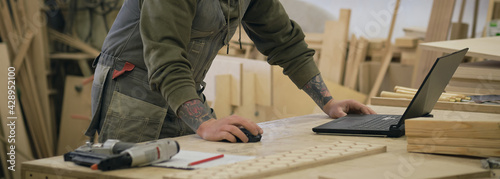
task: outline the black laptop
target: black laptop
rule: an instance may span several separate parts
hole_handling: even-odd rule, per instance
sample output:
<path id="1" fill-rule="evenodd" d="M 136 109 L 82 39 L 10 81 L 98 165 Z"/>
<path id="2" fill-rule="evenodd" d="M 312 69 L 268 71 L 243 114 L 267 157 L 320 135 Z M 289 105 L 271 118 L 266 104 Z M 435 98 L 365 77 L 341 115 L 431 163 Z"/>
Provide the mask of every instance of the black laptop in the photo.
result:
<path id="1" fill-rule="evenodd" d="M 313 128 L 312 130 L 317 133 L 334 133 L 344 135 L 382 135 L 390 137 L 399 137 L 404 135 L 404 122 L 406 119 L 418 117 L 431 117 L 430 113 L 461 62 L 469 48 L 464 49 L 441 57 L 437 59 L 413 98 L 403 115 L 387 115 L 377 114 L 373 115 L 351 114 L 331 121 L 322 125 Z"/>

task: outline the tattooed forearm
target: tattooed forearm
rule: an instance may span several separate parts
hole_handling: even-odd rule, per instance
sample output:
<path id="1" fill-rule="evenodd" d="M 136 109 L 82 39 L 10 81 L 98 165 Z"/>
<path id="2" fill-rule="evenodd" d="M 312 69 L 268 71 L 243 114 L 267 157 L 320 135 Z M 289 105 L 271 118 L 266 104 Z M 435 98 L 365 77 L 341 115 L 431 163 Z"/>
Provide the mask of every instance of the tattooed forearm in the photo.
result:
<path id="1" fill-rule="evenodd" d="M 194 99 L 186 102 L 178 109 L 178 116 L 192 128 L 196 131 L 201 124 L 202 123 L 214 117 L 211 114 L 210 109 L 205 105 L 198 99 Z"/>
<path id="2" fill-rule="evenodd" d="M 315 102 L 322 110 L 323 106 L 327 104 L 331 99 L 333 99 L 324 82 L 320 74 L 318 74 L 309 81 L 306 84 L 303 88 L 303 89 Z"/>

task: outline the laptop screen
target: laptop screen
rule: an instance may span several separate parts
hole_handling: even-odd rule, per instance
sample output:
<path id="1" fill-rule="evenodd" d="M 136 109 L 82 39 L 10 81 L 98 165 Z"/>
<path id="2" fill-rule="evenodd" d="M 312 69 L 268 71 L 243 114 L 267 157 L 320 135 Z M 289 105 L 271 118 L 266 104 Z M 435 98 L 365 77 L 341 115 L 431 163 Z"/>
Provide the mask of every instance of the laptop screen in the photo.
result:
<path id="1" fill-rule="evenodd" d="M 469 48 L 466 48 L 461 50 L 438 58 L 432 67 L 424 80 L 419 88 L 419 89 L 410 103 L 398 124 L 398 126 L 402 125 L 405 119 L 425 116 L 429 114 L 432 110 L 439 99 L 442 93 L 452 77 L 458 67 L 464 58 L 465 55 Z"/>

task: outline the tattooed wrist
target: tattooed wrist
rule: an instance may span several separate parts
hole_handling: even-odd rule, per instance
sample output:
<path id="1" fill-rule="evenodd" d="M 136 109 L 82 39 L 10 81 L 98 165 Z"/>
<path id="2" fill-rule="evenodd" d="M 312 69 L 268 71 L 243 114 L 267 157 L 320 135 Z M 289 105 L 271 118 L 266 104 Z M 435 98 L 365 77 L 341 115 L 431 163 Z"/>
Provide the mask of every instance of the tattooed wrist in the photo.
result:
<path id="1" fill-rule="evenodd" d="M 187 124 L 196 131 L 201 124 L 202 123 L 214 117 L 211 114 L 210 109 L 198 99 L 193 99 L 182 104 L 178 110 L 178 117 L 182 119 Z"/>
<path id="2" fill-rule="evenodd" d="M 320 74 L 318 74 L 306 83 L 306 84 L 303 88 L 303 89 L 314 101 L 321 109 L 332 99 L 333 99 L 329 91 Z"/>

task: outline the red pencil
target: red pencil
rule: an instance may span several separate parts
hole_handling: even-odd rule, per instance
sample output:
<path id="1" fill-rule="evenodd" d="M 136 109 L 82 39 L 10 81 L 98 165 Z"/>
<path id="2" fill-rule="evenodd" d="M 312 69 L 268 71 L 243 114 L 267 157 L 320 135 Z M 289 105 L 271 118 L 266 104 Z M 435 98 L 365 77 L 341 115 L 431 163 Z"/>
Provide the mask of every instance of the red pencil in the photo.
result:
<path id="1" fill-rule="evenodd" d="M 224 154 L 222 154 L 212 157 L 197 161 L 189 163 L 188 166 L 191 166 L 199 164 L 210 161 L 224 157 Z"/>

